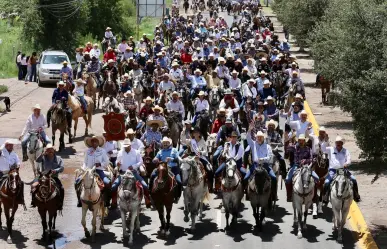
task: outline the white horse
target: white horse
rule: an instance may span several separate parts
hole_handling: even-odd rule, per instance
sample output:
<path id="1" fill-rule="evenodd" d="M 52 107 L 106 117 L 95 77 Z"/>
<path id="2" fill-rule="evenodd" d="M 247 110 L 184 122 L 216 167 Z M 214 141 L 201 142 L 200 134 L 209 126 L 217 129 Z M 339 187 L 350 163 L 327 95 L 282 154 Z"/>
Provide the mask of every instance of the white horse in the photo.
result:
<path id="1" fill-rule="evenodd" d="M 200 220 L 202 220 L 203 214 L 203 201 L 208 200 L 209 195 L 208 188 L 205 177 L 201 170 L 200 165 L 197 158 L 192 157 L 183 159 L 179 158 L 181 164 L 182 176 L 183 183 L 186 183 L 186 186 L 183 192 L 184 198 L 184 221 L 187 222 L 189 221 L 189 212 L 191 215 L 191 231 L 195 231 L 195 221 L 197 214 Z"/>
<path id="2" fill-rule="evenodd" d="M 118 113 L 122 113 L 124 112 L 124 108 L 123 104 L 118 101 L 117 99 L 112 96 L 108 96 L 110 97 L 106 97 L 103 102 L 102 108 L 105 112 L 107 114 L 111 112 Z"/>
<path id="3" fill-rule="evenodd" d="M 337 241 L 341 243 L 342 241 L 342 231 L 345 224 L 347 216 L 349 212 L 350 206 L 353 200 L 353 194 L 352 183 L 350 179 L 344 174 L 344 170 L 338 170 L 336 175 L 332 182 L 331 187 L 330 199 L 334 216 L 333 219 L 333 230 L 337 230 L 338 234 Z"/>
<path id="4" fill-rule="evenodd" d="M 210 112 L 209 112 L 211 120 L 215 120 L 216 118 L 216 114 L 219 108 L 219 105 L 221 101 L 221 97 L 220 95 L 219 88 L 215 87 L 213 88 L 212 88 L 209 94 L 209 102 L 208 100 L 210 107 Z"/>
<path id="5" fill-rule="evenodd" d="M 123 235 L 123 239 L 129 237 L 129 245 L 133 245 L 133 231 L 136 226 L 136 231 L 140 231 L 140 223 L 139 219 L 141 208 L 141 203 L 144 194 L 142 189 L 141 184 L 138 184 L 136 179 L 131 171 L 126 171 L 122 177 L 121 186 L 118 193 L 120 210 L 122 222 Z M 129 228 L 129 233 L 128 235 L 127 228 L 127 224 Z"/>
<path id="6" fill-rule="evenodd" d="M 298 220 L 298 231 L 297 236 L 299 239 L 302 238 L 302 230 L 306 231 L 307 227 L 306 222 L 309 209 L 313 202 L 315 183 L 312 177 L 312 164 L 308 165 L 304 165 L 297 169 L 294 175 L 293 180 L 293 199 L 294 221 L 294 225 L 296 225 Z M 302 223 L 302 210 L 303 204 L 305 205 L 304 214 L 304 220 Z"/>
<path id="7" fill-rule="evenodd" d="M 235 160 L 229 158 L 226 162 L 226 167 L 223 172 L 222 187 L 221 185 L 222 191 L 222 202 L 225 210 L 226 222 L 226 230 L 230 229 L 229 220 L 230 213 L 232 213 L 232 218 L 231 225 L 236 225 L 237 221 L 237 217 L 239 212 L 239 208 L 243 197 L 243 192 L 242 179 L 238 174 Z"/>
<path id="8" fill-rule="evenodd" d="M 133 82 L 133 89 L 134 97 L 137 102 L 138 113 L 139 111 L 140 113 L 141 104 L 143 100 L 143 89 L 144 89 L 140 80 L 141 79 L 135 78 Z"/>
<path id="9" fill-rule="evenodd" d="M 96 226 L 96 219 L 99 211 L 100 211 L 101 219 L 100 230 L 103 231 L 105 226 L 103 225 L 105 213 L 104 200 L 102 192 L 99 186 L 104 184 L 102 183 L 97 183 L 96 170 L 94 166 L 92 169 L 88 169 L 84 170 L 80 169 L 76 171 L 76 175 L 80 175 L 77 173 L 80 173 L 81 182 L 80 187 L 80 199 L 82 203 L 82 219 L 81 223 L 84 229 L 85 235 L 86 237 L 90 237 L 90 234 L 86 226 L 86 218 L 87 210 L 91 211 L 93 215 L 92 222 L 92 232 L 91 236 L 92 238 L 92 242 L 95 242 Z"/>
<path id="10" fill-rule="evenodd" d="M 27 144 L 27 152 L 28 158 L 32 166 L 35 178 L 38 175 L 36 166 L 36 160 L 43 152 L 43 144 L 40 139 L 39 136 L 40 136 L 38 132 L 37 132 L 31 131 L 33 132 L 29 132 L 30 136 L 29 141 Z"/>

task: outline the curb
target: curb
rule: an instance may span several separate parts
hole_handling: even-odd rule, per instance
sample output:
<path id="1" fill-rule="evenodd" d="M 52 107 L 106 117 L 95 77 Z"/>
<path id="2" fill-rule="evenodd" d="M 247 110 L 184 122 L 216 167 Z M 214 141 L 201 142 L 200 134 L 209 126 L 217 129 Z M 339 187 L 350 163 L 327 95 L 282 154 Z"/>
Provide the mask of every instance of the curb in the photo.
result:
<path id="1" fill-rule="evenodd" d="M 378 249 L 378 247 L 372 236 L 364 218 L 358 206 L 354 200 L 350 207 L 349 213 L 347 219 L 349 222 L 351 229 L 357 233 L 358 244 L 360 248 L 365 249 Z M 312 123 L 314 132 L 315 134 L 319 134 L 318 133 L 319 126 L 307 101 L 304 101 L 304 108 L 308 115 L 308 120 Z"/>

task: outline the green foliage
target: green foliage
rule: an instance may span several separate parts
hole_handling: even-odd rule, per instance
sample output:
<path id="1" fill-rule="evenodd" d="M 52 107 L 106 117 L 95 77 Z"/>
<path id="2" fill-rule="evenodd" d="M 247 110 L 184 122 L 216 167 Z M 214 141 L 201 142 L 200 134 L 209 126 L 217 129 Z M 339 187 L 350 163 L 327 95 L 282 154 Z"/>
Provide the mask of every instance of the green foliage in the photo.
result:
<path id="1" fill-rule="evenodd" d="M 8 92 L 8 87 L 4 85 L 0 85 L 0 94 Z"/>

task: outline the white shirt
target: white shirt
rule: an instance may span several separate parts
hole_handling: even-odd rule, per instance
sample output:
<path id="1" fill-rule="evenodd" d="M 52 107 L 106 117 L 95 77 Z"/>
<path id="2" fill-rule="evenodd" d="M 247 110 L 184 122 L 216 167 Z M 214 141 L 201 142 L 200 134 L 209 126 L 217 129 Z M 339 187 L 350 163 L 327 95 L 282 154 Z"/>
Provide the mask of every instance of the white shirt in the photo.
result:
<path id="1" fill-rule="evenodd" d="M 257 90 L 253 85 L 250 89 L 248 85 L 250 83 L 246 83 L 244 84 L 243 85 L 243 96 L 246 97 L 253 97 L 251 98 L 255 99 L 257 95 Z"/>
<path id="2" fill-rule="evenodd" d="M 99 58 L 101 53 L 100 49 L 98 47 L 97 49 L 93 48 L 92 50 L 91 48 L 90 54 L 91 56 L 95 55 L 96 58 Z"/>
<path id="3" fill-rule="evenodd" d="M 40 128 L 41 128 L 44 130 L 47 126 L 47 122 L 45 117 L 42 113 L 37 119 L 36 116 L 33 114 L 31 114 L 28 118 L 25 126 L 21 135 L 22 136 L 23 136 L 28 132 L 36 130 Z"/>
<path id="4" fill-rule="evenodd" d="M 10 166 L 14 165 L 15 164 L 19 166 L 20 165 L 20 161 L 17 154 L 13 151 L 10 152 L 10 154 L 6 148 L 4 148 L 1 150 L 0 163 L 0 171 L 4 173 L 6 173 L 10 170 Z"/>
<path id="5" fill-rule="evenodd" d="M 181 145 L 185 145 L 185 146 L 189 145 L 191 140 L 190 131 L 186 131 L 188 130 L 184 127 L 180 135 L 180 141 Z"/>
<path id="6" fill-rule="evenodd" d="M 112 38 L 113 36 L 113 35 L 112 31 L 105 31 L 105 38 Z"/>
<path id="7" fill-rule="evenodd" d="M 229 69 L 225 66 L 218 65 L 215 69 L 215 71 L 216 71 L 219 78 L 227 78 L 231 77 L 229 75 Z"/>
<path id="8" fill-rule="evenodd" d="M 308 121 L 303 122 L 300 120 L 296 121 L 299 122 L 299 129 L 298 129 L 296 134 L 297 138 L 300 134 L 305 134 L 307 130 L 310 133 L 308 134 L 313 134 L 313 130 L 312 128 L 308 129 L 308 128 L 311 123 Z"/>
<path id="9" fill-rule="evenodd" d="M 174 91 L 175 89 L 175 85 L 170 81 L 167 82 L 163 81 L 162 81 L 159 86 L 159 91 L 165 91 L 169 90 Z"/>
<path id="10" fill-rule="evenodd" d="M 325 138 L 321 139 L 318 137 L 319 144 L 321 148 L 321 151 L 324 153 L 326 153 L 327 147 L 331 146 L 330 145 L 329 140 L 327 141 L 325 141 Z"/>
<path id="11" fill-rule="evenodd" d="M 136 138 L 134 138 L 131 142 L 132 146 L 131 144 L 131 149 L 134 149 L 140 152 L 144 149 L 145 146 L 144 145 L 142 141 Z"/>
<path id="12" fill-rule="evenodd" d="M 195 139 L 191 139 L 191 145 L 192 151 L 196 153 L 200 153 L 202 155 L 207 156 L 208 152 L 206 143 L 203 138 L 201 140 L 197 141 Z"/>
<path id="13" fill-rule="evenodd" d="M 246 138 L 249 145 L 252 150 L 252 154 L 253 160 L 254 162 L 258 163 L 260 159 L 262 159 L 264 163 L 269 163 L 271 159 L 273 156 L 271 146 L 265 143 L 260 144 L 257 142 L 252 140 L 251 135 L 251 131 L 247 133 L 247 137 Z"/>
<path id="14" fill-rule="evenodd" d="M 82 55 L 78 52 L 76 52 L 76 60 L 78 64 L 82 59 L 83 57 L 83 55 Z"/>
<path id="15" fill-rule="evenodd" d="M 177 70 L 171 69 L 169 73 L 170 77 L 174 80 L 179 80 L 184 78 L 183 71 L 179 68 L 175 69 Z"/>
<path id="16" fill-rule="evenodd" d="M 234 104 L 235 108 L 231 110 L 235 113 L 239 112 L 240 108 L 237 100 L 234 97 Z M 219 105 L 219 108 L 226 108 L 226 104 L 224 99 L 222 99 Z"/>
<path id="17" fill-rule="evenodd" d="M 185 114 L 185 112 L 184 107 L 181 101 L 179 100 L 175 101 L 171 100 L 166 104 L 166 108 L 169 112 L 171 111 L 175 111 L 180 113 L 184 120 Z"/>
<path id="18" fill-rule="evenodd" d="M 237 76 L 235 80 L 232 76 L 229 80 L 229 85 L 231 89 L 241 89 L 241 81 Z"/>
<path id="19" fill-rule="evenodd" d="M 117 141 L 107 141 L 104 145 L 103 149 L 107 152 L 107 154 L 107 155 L 109 158 L 113 158 L 117 157 L 118 151 L 119 150 Z M 110 154 L 108 152 L 110 152 L 110 151 L 114 153 Z"/>
<path id="20" fill-rule="evenodd" d="M 228 151 L 226 152 L 228 156 L 235 159 L 235 161 L 236 161 L 242 158 L 243 156 L 244 149 L 242 144 L 239 143 L 239 147 L 237 152 L 236 149 L 236 143 L 234 146 L 231 142 L 227 142 L 225 145 L 225 148 L 228 148 Z"/>
<path id="21" fill-rule="evenodd" d="M 20 63 L 22 58 L 22 56 L 20 53 L 17 57 L 17 63 Z"/>
<path id="22" fill-rule="evenodd" d="M 124 53 L 129 46 L 127 43 L 120 43 L 117 48 L 118 48 L 118 50 L 122 53 Z"/>
<path id="23" fill-rule="evenodd" d="M 26 66 L 27 66 L 27 62 L 26 57 L 23 57 L 21 60 L 21 65 Z"/>
<path id="24" fill-rule="evenodd" d="M 85 153 L 85 157 L 83 165 L 83 169 L 90 169 L 94 167 L 96 163 L 99 163 L 101 166 L 96 167 L 96 169 L 103 170 L 107 167 L 109 163 L 109 159 L 106 152 L 103 148 L 99 147 L 98 146 L 96 150 L 93 150 L 95 149 L 91 147 L 87 149 Z"/>
<path id="25" fill-rule="evenodd" d="M 74 94 L 77 96 L 84 96 L 84 85 L 82 84 L 81 86 L 75 85 L 75 87 L 73 91 L 73 95 Z"/>
<path id="26" fill-rule="evenodd" d="M 338 152 L 336 147 L 327 147 L 325 152 L 328 154 L 329 162 L 329 168 L 332 169 L 340 169 L 344 167 L 344 165 L 348 165 L 349 166 L 351 162 L 350 154 L 348 150 L 344 148 L 339 152 Z"/>
<path id="27" fill-rule="evenodd" d="M 137 150 L 130 148 L 132 149 L 128 152 L 125 151 L 125 149 L 121 149 L 118 153 L 117 159 L 117 163 L 121 163 L 120 168 L 123 171 L 129 170 L 127 169 L 131 166 L 132 166 L 134 170 L 138 170 L 139 168 L 143 163 L 143 162 L 142 158 L 140 154 Z"/>
<path id="28" fill-rule="evenodd" d="M 195 108 L 196 112 L 201 112 L 203 110 L 207 110 L 205 111 L 209 112 L 209 104 L 207 100 L 205 99 L 202 100 L 198 99 L 195 102 Z"/>

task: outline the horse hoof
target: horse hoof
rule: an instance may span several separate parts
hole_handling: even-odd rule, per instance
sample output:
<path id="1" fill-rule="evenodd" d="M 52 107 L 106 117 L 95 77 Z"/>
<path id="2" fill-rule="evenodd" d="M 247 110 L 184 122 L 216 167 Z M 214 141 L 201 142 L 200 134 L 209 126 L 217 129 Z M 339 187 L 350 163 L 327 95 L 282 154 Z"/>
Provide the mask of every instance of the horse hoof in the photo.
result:
<path id="1" fill-rule="evenodd" d="M 11 236 L 8 236 L 6 241 L 7 241 L 8 244 L 12 244 L 12 240 Z"/>
<path id="2" fill-rule="evenodd" d="M 170 235 L 170 231 L 169 230 L 165 232 L 165 236 L 169 236 Z"/>
<path id="3" fill-rule="evenodd" d="M 342 237 L 338 237 L 337 240 L 338 243 L 342 243 Z"/>
<path id="4" fill-rule="evenodd" d="M 298 239 L 301 239 L 303 237 L 301 232 L 299 232 L 297 236 Z"/>
<path id="5" fill-rule="evenodd" d="M 185 216 L 183 220 L 185 221 L 183 222 L 188 222 L 189 221 L 189 217 L 187 216 Z"/>
<path id="6" fill-rule="evenodd" d="M 90 232 L 88 231 L 85 232 L 85 237 L 88 238 L 90 237 Z"/>
<path id="7" fill-rule="evenodd" d="M 132 246 L 133 245 L 133 241 L 131 239 L 128 243 L 129 246 Z"/>

